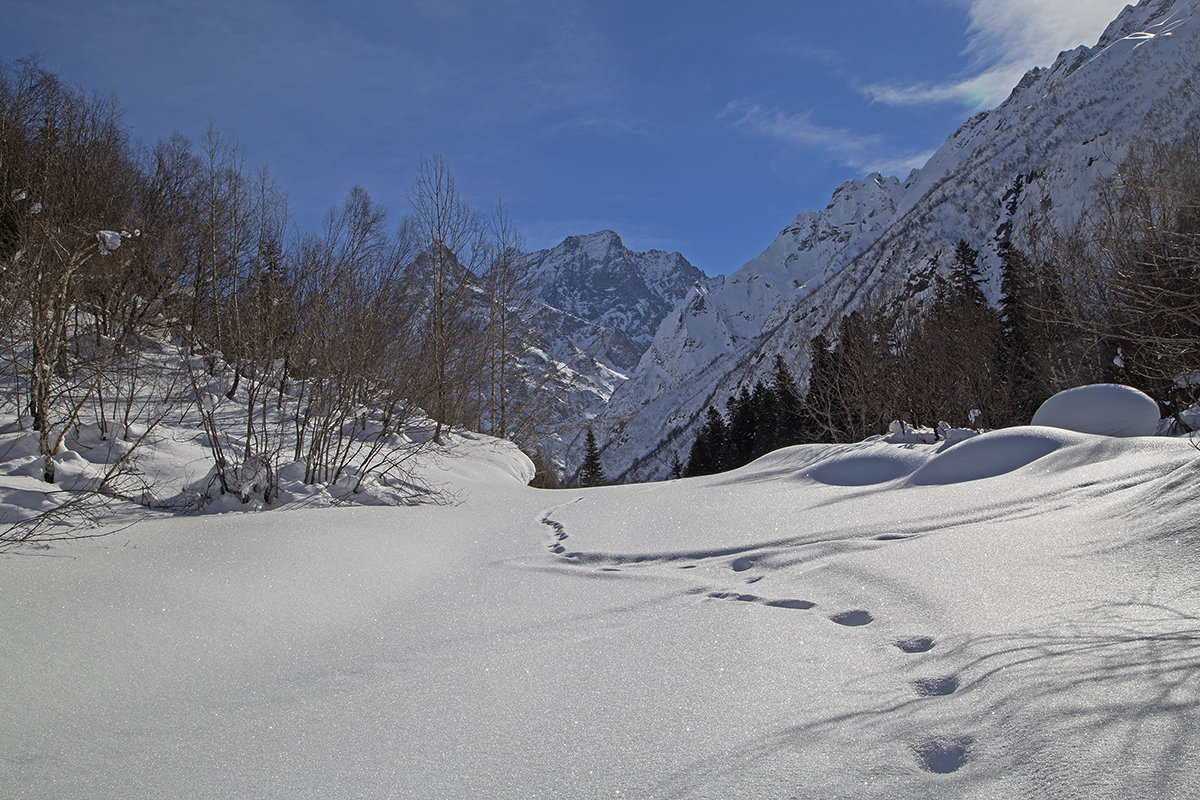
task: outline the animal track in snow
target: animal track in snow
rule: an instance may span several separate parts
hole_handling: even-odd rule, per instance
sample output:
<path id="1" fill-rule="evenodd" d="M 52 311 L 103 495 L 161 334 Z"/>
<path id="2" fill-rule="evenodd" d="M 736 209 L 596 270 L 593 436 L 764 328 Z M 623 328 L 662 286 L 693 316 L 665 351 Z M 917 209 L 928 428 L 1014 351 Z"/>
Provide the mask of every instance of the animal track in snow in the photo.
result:
<path id="1" fill-rule="evenodd" d="M 558 505 L 543 511 L 538 522 L 548 527 L 553 531 L 553 538 L 548 547 L 552 553 L 571 559 L 575 555 L 567 552 L 564 544 L 568 537 L 564 525 L 550 516 L 559 509 L 577 502 L 581 497 L 568 503 Z"/>
<path id="2" fill-rule="evenodd" d="M 897 640 L 894 644 L 897 648 L 906 653 L 919 653 L 926 652 L 933 648 L 935 643 L 932 637 L 924 636 L 918 636 Z"/>
<path id="3" fill-rule="evenodd" d="M 917 679 L 913 684 L 919 696 L 945 696 L 953 693 L 960 687 L 956 676 L 942 676 Z"/>
<path id="4" fill-rule="evenodd" d="M 970 737 L 953 737 L 951 738 L 933 738 L 927 739 L 913 746 L 913 750 L 922 768 L 928 771 L 940 774 L 947 774 L 957 771 L 969 761 L 969 749 L 973 741 Z"/>
<path id="5" fill-rule="evenodd" d="M 859 609 L 836 613 L 829 618 L 837 624 L 850 627 L 864 626 L 871 623 L 874 619 L 868 611 Z"/>
<path id="6" fill-rule="evenodd" d="M 752 594 L 722 591 L 706 591 L 702 590 L 689 590 L 688 594 L 696 594 L 705 593 L 708 598 L 758 603 L 769 607 L 802 610 L 806 610 L 815 607 L 815 603 L 810 601 L 798 599 L 771 599 Z"/>

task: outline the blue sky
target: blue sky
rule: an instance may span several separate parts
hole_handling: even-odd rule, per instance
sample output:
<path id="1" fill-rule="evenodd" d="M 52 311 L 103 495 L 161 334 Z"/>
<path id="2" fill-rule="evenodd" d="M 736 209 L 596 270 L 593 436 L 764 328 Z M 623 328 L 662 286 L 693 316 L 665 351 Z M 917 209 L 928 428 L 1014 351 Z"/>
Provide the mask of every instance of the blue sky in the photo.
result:
<path id="1" fill-rule="evenodd" d="M 998 104 L 1028 66 L 1050 63 L 1060 49 L 1092 43 L 1125 4 L 1119 0 L 890 0 L 693 3 L 550 0 L 403 0 L 399 2 L 230 0 L 0 0 L 0 58 L 41 55 L 45 67 L 90 90 L 117 95 L 134 136 L 148 142 L 178 131 L 197 141 L 209 122 L 240 145 L 250 166 L 267 165 L 288 196 L 298 226 L 315 231 L 325 211 L 359 183 L 399 221 L 419 158 L 435 153 L 445 157 L 469 203 L 487 211 L 501 198 L 532 249 L 551 246 L 566 236 L 613 228 L 631 248 L 677 250 L 710 273 L 729 273 L 760 252 L 799 211 L 823 208 L 838 183 L 876 170 L 905 177 L 974 111 Z"/>

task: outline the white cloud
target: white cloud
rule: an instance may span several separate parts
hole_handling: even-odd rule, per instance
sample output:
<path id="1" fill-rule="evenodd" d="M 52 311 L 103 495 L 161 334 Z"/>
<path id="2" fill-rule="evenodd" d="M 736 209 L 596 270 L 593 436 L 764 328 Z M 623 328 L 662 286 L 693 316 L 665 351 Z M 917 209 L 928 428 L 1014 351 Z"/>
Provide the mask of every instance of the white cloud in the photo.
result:
<path id="1" fill-rule="evenodd" d="M 859 89 L 874 101 L 897 105 L 934 103 L 955 101 L 971 108 L 991 107 L 1001 102 L 1029 68 L 1051 64 L 1059 52 L 1095 42 L 1108 24 L 1127 5 L 1125 0 L 964 0 L 969 7 L 968 43 L 964 52 L 972 57 L 973 74 L 936 84 L 877 83 L 864 86 Z"/>
<path id="2" fill-rule="evenodd" d="M 921 167 L 932 153 L 917 153 L 880 157 L 879 153 L 887 145 L 880 135 L 858 133 L 849 129 L 821 125 L 813 121 L 811 113 L 790 114 L 779 109 L 735 101 L 728 104 L 718 117 L 731 120 L 732 126 L 794 146 L 822 150 L 847 166 L 862 172 L 880 172 L 886 174 L 902 174 L 913 168 Z"/>

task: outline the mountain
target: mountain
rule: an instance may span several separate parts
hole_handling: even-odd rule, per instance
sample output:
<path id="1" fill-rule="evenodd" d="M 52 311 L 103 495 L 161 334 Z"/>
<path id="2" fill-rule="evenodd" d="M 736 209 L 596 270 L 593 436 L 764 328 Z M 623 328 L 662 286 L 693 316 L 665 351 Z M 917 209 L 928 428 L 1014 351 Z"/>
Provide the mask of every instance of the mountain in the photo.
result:
<path id="1" fill-rule="evenodd" d="M 612 429 L 598 432 L 606 475 L 628 481 L 664 478 L 673 454 L 687 455 L 693 424 L 708 404 L 721 404 L 744 382 L 763 376 L 780 353 L 802 380 L 808 373 L 807 341 L 868 300 L 893 297 L 934 270 L 949 267 L 957 241 L 966 240 L 979 250 L 993 301 L 998 293 L 999 245 L 1009 236 L 1018 240 L 1034 221 L 1043 219 L 1065 231 L 1078 221 L 1100 182 L 1114 175 L 1130 146 L 1149 135 L 1160 141 L 1177 140 L 1200 123 L 1200 0 L 1145 0 L 1124 10 L 1095 45 L 1062 52 L 1051 67 L 1031 69 L 999 107 L 970 117 L 923 166 L 903 180 L 874 174 L 840 185 L 825 210 L 801 213 L 762 254 L 748 262 L 718 286 L 696 286 L 663 321 L 630 379 L 617 388 L 605 411 Z"/>
<path id="2" fill-rule="evenodd" d="M 582 424 L 602 414 L 614 391 L 637 366 L 664 318 L 695 288 L 705 291 L 720 285 L 722 278 L 710 278 L 676 252 L 636 252 L 627 248 L 616 233 L 605 230 L 588 235 L 568 237 L 557 246 L 526 254 L 527 277 L 538 308 L 532 321 L 545 348 L 527 352 L 515 378 L 535 395 L 549 398 L 537 406 L 543 458 L 569 471 L 568 450 L 577 434 L 582 437 Z M 536 376 L 554 373 L 548 381 Z"/>
<path id="3" fill-rule="evenodd" d="M 662 321 L 694 286 L 719 286 L 720 279 L 711 279 L 677 252 L 658 251 L 636 252 L 627 249 L 617 234 L 607 230 L 584 236 L 570 236 L 554 248 L 527 254 L 527 270 L 538 297 L 547 307 L 541 323 L 555 354 L 568 361 L 573 351 L 583 352 L 624 376 L 634 371 Z"/>

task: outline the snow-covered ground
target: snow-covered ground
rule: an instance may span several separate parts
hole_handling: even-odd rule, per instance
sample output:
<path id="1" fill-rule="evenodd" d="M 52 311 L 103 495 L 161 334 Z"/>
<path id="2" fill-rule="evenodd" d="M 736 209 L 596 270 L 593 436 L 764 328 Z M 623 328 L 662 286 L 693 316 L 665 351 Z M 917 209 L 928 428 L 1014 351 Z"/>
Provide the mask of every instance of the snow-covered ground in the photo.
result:
<path id="1" fill-rule="evenodd" d="M 1200 454 L 1185 438 L 1112 438 L 1041 427 L 990 432 L 950 446 L 885 441 L 792 447 L 728 474 L 658 484 L 552 491 L 527 488 L 528 460 L 502 442 L 467 436 L 423 466 L 427 479 L 445 488 L 444 503 L 403 507 L 326 507 L 149 519 L 105 537 L 7 550 L 0 560 L 0 796 L 18 798 L 1176 798 L 1200 797 Z"/>

